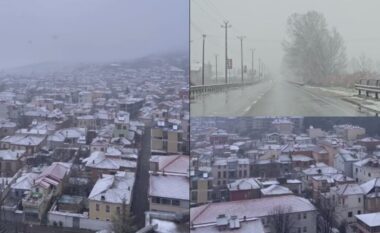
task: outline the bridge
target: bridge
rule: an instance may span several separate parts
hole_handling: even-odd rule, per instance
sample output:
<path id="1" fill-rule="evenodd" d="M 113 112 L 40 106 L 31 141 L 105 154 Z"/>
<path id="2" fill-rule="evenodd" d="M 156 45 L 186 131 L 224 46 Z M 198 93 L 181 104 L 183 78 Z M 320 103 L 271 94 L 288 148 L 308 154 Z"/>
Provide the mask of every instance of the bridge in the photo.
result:
<path id="1" fill-rule="evenodd" d="M 246 86 L 255 84 L 259 82 L 260 81 L 247 81 L 247 82 L 220 84 L 203 85 L 199 85 L 191 86 L 190 89 L 190 96 L 192 99 L 198 96 L 216 92 L 225 91 L 232 88 L 236 88 Z"/>
<path id="2" fill-rule="evenodd" d="M 363 91 L 367 97 L 369 97 L 371 92 L 372 93 L 375 94 L 375 98 L 378 99 L 380 91 L 380 80 L 372 79 L 362 79 L 358 81 L 360 82 L 355 83 L 355 89 L 358 90 L 358 93 L 360 97 L 362 94 Z"/>

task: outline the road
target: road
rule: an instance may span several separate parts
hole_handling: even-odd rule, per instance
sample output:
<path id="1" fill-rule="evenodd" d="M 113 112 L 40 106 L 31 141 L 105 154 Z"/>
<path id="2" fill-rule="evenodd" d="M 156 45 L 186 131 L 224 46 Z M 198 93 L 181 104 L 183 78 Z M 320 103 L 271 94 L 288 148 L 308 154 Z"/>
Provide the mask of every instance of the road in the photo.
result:
<path id="1" fill-rule="evenodd" d="M 143 137 L 142 142 L 142 148 L 139 155 L 137 171 L 136 172 L 136 179 L 135 183 L 133 199 L 132 210 L 136 218 L 136 222 L 138 226 L 138 228 L 142 228 L 145 224 L 145 213 L 149 208 L 148 198 L 149 176 L 149 161 L 151 153 L 151 127 L 146 126 Z"/>
<path id="2" fill-rule="evenodd" d="M 369 112 L 360 111 L 357 106 L 343 100 L 336 94 L 324 92 L 316 88 L 308 88 L 304 86 L 300 86 L 283 81 L 267 81 L 240 89 L 236 89 L 200 97 L 191 103 L 192 116 L 369 116 Z"/>

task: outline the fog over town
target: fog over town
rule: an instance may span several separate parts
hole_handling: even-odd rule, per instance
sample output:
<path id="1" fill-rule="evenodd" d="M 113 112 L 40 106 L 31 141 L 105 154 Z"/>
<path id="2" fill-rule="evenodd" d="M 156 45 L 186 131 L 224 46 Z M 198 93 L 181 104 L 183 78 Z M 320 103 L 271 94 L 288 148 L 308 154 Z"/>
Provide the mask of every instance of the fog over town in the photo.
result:
<path id="1" fill-rule="evenodd" d="M 0 28 L 1 32 L 0 49 L 0 70 L 38 63 L 55 62 L 73 63 L 78 62 L 105 62 L 134 58 L 159 53 L 166 53 L 180 50 L 184 52 L 188 50 L 189 33 L 186 26 L 189 21 L 188 3 L 184 1 L 178 1 L 170 0 L 162 2 L 154 1 L 90 0 L 78 1 L 73 0 L 61 1 L 48 1 L 44 0 L 28 1 L 24 0 L 14 1 L 0 1 Z"/>
<path id="2" fill-rule="evenodd" d="M 112 0 L 56 1 L 39 0 L 33 1 L 20 0 L 16 1 L 0 1 L 0 178 L 0 232 L 61 233 L 91 233 L 188 232 L 189 206 L 189 91 L 188 87 L 189 71 L 189 14 L 187 2 L 174 0 L 162 1 L 147 0 L 131 1 Z M 176 187 L 169 190 L 168 186 Z"/>

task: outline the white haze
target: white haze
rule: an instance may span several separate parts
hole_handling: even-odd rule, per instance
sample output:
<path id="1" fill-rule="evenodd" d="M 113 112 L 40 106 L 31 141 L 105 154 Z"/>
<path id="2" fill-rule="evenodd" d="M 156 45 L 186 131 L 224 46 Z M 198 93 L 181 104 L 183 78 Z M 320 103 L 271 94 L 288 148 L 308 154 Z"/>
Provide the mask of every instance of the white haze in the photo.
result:
<path id="1" fill-rule="evenodd" d="M 3 69 L 37 63 L 50 62 L 100 62 L 138 57 L 156 53 L 179 51 L 187 51 L 189 40 L 188 26 L 189 22 L 189 5 L 187 0 L 166 0 L 162 1 L 154 0 L 1 0 L 0 5 L 0 69 Z"/>
<path id="2" fill-rule="evenodd" d="M 283 53 L 281 43 L 285 36 L 286 22 L 288 17 L 293 13 L 304 13 L 310 10 L 321 12 L 326 18 L 329 27 L 336 27 L 344 39 L 347 50 L 348 59 L 359 56 L 363 54 L 377 62 L 379 69 L 380 55 L 380 28 L 378 24 L 380 17 L 378 10 L 380 6 L 380 1 L 374 0 L 359 1 L 355 0 L 289 0 L 283 1 L 272 0 L 191 0 L 191 55 L 192 63 L 201 61 L 202 42 L 201 33 L 208 35 L 206 39 L 206 62 L 214 63 L 214 54 L 219 54 L 219 60 L 220 73 L 223 69 L 224 49 L 224 30 L 221 26 L 224 17 L 231 22 L 232 27 L 229 31 L 229 53 L 235 68 L 240 66 L 240 42 L 235 36 L 244 35 L 248 38 L 244 39 L 245 64 L 251 67 L 251 55 L 250 48 L 256 48 L 255 58 L 261 57 L 271 71 L 276 74 L 280 73 Z"/>

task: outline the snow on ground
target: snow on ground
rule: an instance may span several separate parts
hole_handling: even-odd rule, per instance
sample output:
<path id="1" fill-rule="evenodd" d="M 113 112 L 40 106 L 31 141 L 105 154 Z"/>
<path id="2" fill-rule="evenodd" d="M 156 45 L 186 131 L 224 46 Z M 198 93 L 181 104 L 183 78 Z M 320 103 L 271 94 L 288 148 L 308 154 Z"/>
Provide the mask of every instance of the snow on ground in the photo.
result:
<path id="1" fill-rule="evenodd" d="M 353 96 L 357 94 L 358 92 L 355 90 L 350 88 L 336 87 L 320 87 L 308 86 L 304 86 L 307 88 L 312 89 L 316 89 L 327 92 L 333 93 L 339 96 L 345 97 L 349 96 Z"/>
<path id="2" fill-rule="evenodd" d="M 351 103 L 359 106 L 363 108 L 376 113 L 380 113 L 380 99 L 378 100 L 372 97 L 358 96 L 358 91 L 354 89 L 349 88 L 337 87 L 322 87 L 304 86 L 307 88 L 313 90 L 313 89 L 317 89 L 321 91 L 332 93 L 336 95 L 341 98 L 341 99 Z"/>

